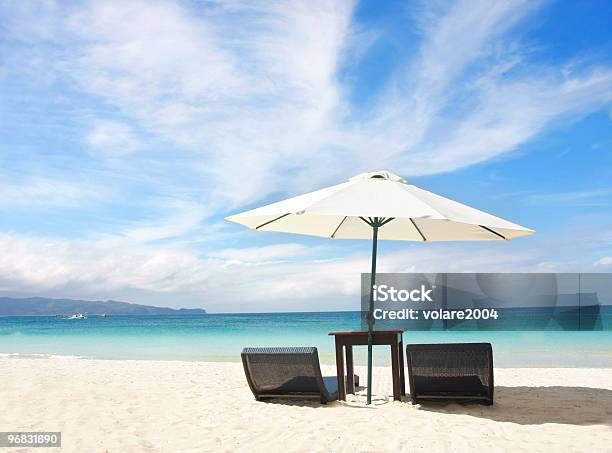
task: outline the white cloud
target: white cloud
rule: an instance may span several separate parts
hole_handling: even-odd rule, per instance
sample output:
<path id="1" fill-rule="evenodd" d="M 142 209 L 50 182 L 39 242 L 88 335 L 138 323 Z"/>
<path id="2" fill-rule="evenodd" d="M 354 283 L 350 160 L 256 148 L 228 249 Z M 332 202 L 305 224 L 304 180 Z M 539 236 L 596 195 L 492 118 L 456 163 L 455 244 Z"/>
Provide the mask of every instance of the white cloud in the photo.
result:
<path id="1" fill-rule="evenodd" d="M 77 177 L 70 181 L 66 174 L 62 177 L 51 177 L 39 175 L 27 175 L 20 178 L 11 178 L 7 176 L 0 180 L 0 209 L 6 209 L 23 208 L 28 210 L 37 209 L 45 210 L 61 208 L 68 209 L 82 208 L 89 202 L 111 199 L 114 195 L 114 191 L 110 188 L 96 182 L 91 183 L 84 178 Z"/>
<path id="2" fill-rule="evenodd" d="M 311 158 L 321 150 L 322 133 L 333 121 L 333 114 L 340 101 L 340 89 L 336 80 L 336 73 L 349 30 L 352 2 L 298 2 L 246 3 L 234 2 L 213 4 L 191 11 L 182 5 L 165 2 L 93 2 L 91 7 L 76 11 L 67 22 L 76 45 L 60 67 L 85 92 L 100 97 L 126 115 L 143 130 L 207 162 L 199 168 L 208 178 L 217 198 L 235 203 L 253 201 L 282 185 L 286 178 L 283 167 L 294 167 L 293 161 L 299 156 Z"/>
<path id="3" fill-rule="evenodd" d="M 600 267 L 611 267 L 612 265 L 612 256 L 606 256 L 608 257 L 603 257 L 599 259 L 595 262 L 595 266 Z"/>
<path id="4" fill-rule="evenodd" d="M 190 250 L 164 245 L 137 244 L 129 240 L 71 240 L 0 233 L 0 291 L 5 293 L 40 294 L 53 296 L 104 299 L 111 298 L 143 303 L 156 302 L 173 306 L 202 306 L 215 312 L 292 310 L 296 311 L 358 309 L 361 272 L 368 272 L 370 264 L 368 252 L 343 254 L 340 247 L 335 259 L 321 260 L 300 244 L 282 244 L 267 247 L 226 250 L 205 258 Z M 592 259 L 610 244 L 610 239 L 593 231 L 585 237 L 580 231 L 566 231 L 559 234 L 503 243 L 449 243 L 414 245 L 392 242 L 380 246 L 378 272 L 569 272 L 597 270 L 610 265 L 610 257 Z"/>
<path id="5" fill-rule="evenodd" d="M 264 262 L 292 260 L 298 259 L 319 253 L 324 247 L 309 247 L 301 244 L 291 243 L 276 244 L 258 247 L 236 248 L 230 248 L 224 249 L 218 252 L 211 253 L 210 256 L 227 260 L 238 263 L 251 263 L 260 264 Z"/>
<path id="6" fill-rule="evenodd" d="M 531 203 L 543 205 L 562 205 L 567 207 L 584 206 L 607 206 L 612 204 L 612 188 L 600 188 L 598 189 L 564 192 L 533 194 L 527 196 L 526 199 Z"/>
<path id="7" fill-rule="evenodd" d="M 86 140 L 92 150 L 106 156 L 119 156 L 132 153 L 142 148 L 142 144 L 134 135 L 131 128 L 127 125 L 122 123 L 111 121 L 98 121 L 93 127 L 90 133 L 87 135 Z"/>
<path id="8" fill-rule="evenodd" d="M 126 241 L 117 242 L 112 246 L 107 240 L 103 242 L 71 240 L 2 234 L 0 238 L 1 249 L 5 251 L 0 260 L 1 287 L 5 290 L 17 289 L 13 285 L 29 287 L 32 291 L 38 290 L 71 289 L 91 294 L 133 287 L 164 292 L 176 289 L 190 280 L 190 271 L 194 265 L 199 263 L 196 257 L 188 253 L 170 249 L 150 248 L 132 244 Z M 183 274 L 180 282 L 174 277 L 178 274 Z"/>
<path id="9" fill-rule="evenodd" d="M 191 201 L 187 199 L 173 198 L 154 199 L 148 203 L 148 208 L 152 209 L 152 217 L 128 224 L 119 230 L 117 234 L 121 237 L 129 240 L 134 243 L 143 243 L 177 237 L 198 230 L 201 226 L 208 213 L 206 206 L 201 203 Z"/>

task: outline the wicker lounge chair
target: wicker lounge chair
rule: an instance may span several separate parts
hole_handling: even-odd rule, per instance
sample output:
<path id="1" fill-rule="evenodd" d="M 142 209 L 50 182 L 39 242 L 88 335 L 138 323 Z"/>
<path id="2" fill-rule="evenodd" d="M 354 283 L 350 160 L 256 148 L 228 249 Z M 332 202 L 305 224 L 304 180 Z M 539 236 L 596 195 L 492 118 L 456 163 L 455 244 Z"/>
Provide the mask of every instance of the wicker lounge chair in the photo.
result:
<path id="1" fill-rule="evenodd" d="M 337 376 L 323 377 L 320 368 L 317 347 L 276 347 L 274 348 L 244 348 L 241 355 L 247 380 L 256 400 L 272 398 L 286 398 L 317 399 L 324 403 L 335 401 L 338 397 Z M 358 376 L 355 376 L 355 385 L 359 385 Z"/>
<path id="2" fill-rule="evenodd" d="M 415 344 L 407 345 L 407 360 L 411 400 L 412 404 L 416 404 L 420 400 L 434 399 L 477 400 L 488 405 L 493 404 L 494 383 L 493 378 L 493 360 L 491 343 L 458 343 L 456 344 Z"/>

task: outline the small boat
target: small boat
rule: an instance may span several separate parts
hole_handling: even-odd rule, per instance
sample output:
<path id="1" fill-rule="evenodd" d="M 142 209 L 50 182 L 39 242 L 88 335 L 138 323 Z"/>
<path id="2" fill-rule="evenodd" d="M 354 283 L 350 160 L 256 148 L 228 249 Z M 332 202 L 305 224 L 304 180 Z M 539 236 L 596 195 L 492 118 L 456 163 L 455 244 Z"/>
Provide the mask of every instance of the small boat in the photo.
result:
<path id="1" fill-rule="evenodd" d="M 106 313 L 102 313 L 101 315 L 100 313 L 100 317 L 106 318 L 108 315 Z"/>
<path id="2" fill-rule="evenodd" d="M 78 314 L 74 314 L 67 318 L 63 318 L 65 319 L 72 320 L 76 320 L 87 319 L 87 317 L 86 315 L 81 313 L 76 313 Z"/>

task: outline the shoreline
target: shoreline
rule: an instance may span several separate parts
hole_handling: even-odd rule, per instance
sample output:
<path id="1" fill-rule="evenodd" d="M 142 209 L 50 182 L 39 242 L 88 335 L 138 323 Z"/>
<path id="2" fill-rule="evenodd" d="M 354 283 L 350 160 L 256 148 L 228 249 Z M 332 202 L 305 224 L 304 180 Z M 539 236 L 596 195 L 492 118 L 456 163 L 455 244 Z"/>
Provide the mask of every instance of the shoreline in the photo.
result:
<path id="1" fill-rule="evenodd" d="M 213 364 L 242 363 L 240 357 L 231 356 L 226 360 L 215 360 L 199 359 L 187 360 L 183 359 L 147 358 L 131 358 L 99 357 L 68 355 L 58 354 L 30 353 L 6 353 L 0 352 L 0 360 L 10 359 L 19 360 L 67 360 L 90 361 L 104 361 L 115 362 L 119 361 L 132 362 L 151 362 L 174 363 L 209 363 Z M 577 369 L 586 370 L 590 369 L 599 370 L 612 370 L 612 366 L 579 366 L 559 364 L 552 366 L 537 365 L 511 366 L 495 365 L 495 369 L 502 369 L 506 370 L 513 369 Z M 333 366 L 335 362 L 320 360 L 321 366 Z M 355 365 L 365 367 L 366 363 L 355 360 Z M 383 368 L 387 368 L 389 364 L 375 365 L 375 367 Z"/>

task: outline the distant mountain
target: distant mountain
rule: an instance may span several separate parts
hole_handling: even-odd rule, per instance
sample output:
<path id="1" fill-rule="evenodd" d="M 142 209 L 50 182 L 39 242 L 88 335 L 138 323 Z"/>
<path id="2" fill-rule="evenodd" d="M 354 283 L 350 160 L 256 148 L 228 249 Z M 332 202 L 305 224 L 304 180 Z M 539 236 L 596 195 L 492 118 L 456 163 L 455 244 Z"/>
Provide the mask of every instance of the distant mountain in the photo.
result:
<path id="1" fill-rule="evenodd" d="M 94 301 L 63 299 L 54 299 L 41 297 L 23 298 L 0 297 L 0 316 L 52 316 L 60 314 L 70 314 L 77 313 L 119 315 L 151 315 L 174 314 L 196 315 L 207 314 L 205 309 L 177 309 L 136 304 L 109 300 L 105 301 Z"/>

